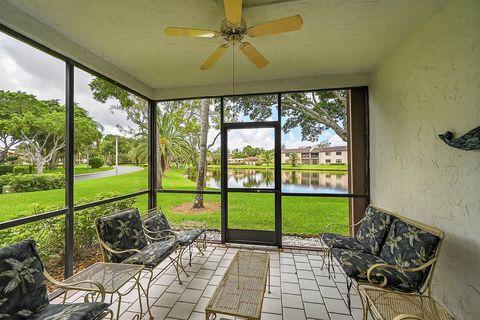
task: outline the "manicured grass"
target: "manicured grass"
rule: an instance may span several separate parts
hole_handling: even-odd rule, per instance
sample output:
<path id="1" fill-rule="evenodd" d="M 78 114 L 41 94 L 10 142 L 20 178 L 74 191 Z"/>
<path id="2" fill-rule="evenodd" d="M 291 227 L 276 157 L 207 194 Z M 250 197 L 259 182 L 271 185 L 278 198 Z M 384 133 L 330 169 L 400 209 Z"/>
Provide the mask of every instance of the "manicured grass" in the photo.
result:
<path id="1" fill-rule="evenodd" d="M 86 165 L 78 165 L 80 166 L 75 166 L 74 171 L 74 175 L 90 173 L 101 172 L 111 170 L 115 169 L 112 167 L 105 166 L 98 168 L 91 168 Z M 53 173 L 51 172 L 58 173 L 64 173 L 65 168 L 61 167 L 57 167 L 56 169 L 52 170 L 45 170 L 46 173 Z"/>
<path id="2" fill-rule="evenodd" d="M 321 171 L 326 171 L 330 172 L 341 171 L 347 171 L 349 167 L 345 164 L 334 164 L 304 165 L 298 165 L 294 167 L 290 164 L 282 164 L 282 170 L 298 170 Z M 228 167 L 230 169 L 272 169 L 275 167 L 272 165 L 258 165 L 260 166 L 252 165 L 242 165 L 234 164 L 236 165 L 229 164 Z M 221 169 L 220 165 L 209 165 L 208 167 L 212 169 Z"/>
<path id="3" fill-rule="evenodd" d="M 328 223 L 348 223 L 348 200 L 344 198 L 293 197 L 283 197 L 282 201 L 283 209 L 283 233 L 315 234 L 323 230 Z M 267 230 L 273 230 L 274 224 L 274 196 L 271 194 L 229 193 L 229 227 L 236 228 Z M 5 221 L 21 216 L 34 214 L 33 206 L 37 205 L 44 208 L 54 205 L 61 207 L 64 202 L 64 190 L 50 190 L 37 192 L 10 194 L 0 195 L 0 221 Z M 147 188 L 147 169 L 141 171 L 114 177 L 109 177 L 75 182 L 75 200 L 94 198 L 98 193 L 115 192 L 122 194 L 130 193 Z M 171 211 L 176 207 L 186 203 L 193 204 L 196 195 L 185 194 L 158 193 L 158 205 L 164 210 L 171 221 L 177 223 L 184 221 L 206 221 L 209 229 L 220 229 L 220 210 L 198 213 L 179 213 Z M 182 169 L 170 169 L 164 178 L 164 189 L 195 189 L 195 183 L 185 178 Z M 136 205 L 141 212 L 147 210 L 147 195 L 137 197 Z M 220 203 L 220 195 L 205 195 L 205 201 Z"/>

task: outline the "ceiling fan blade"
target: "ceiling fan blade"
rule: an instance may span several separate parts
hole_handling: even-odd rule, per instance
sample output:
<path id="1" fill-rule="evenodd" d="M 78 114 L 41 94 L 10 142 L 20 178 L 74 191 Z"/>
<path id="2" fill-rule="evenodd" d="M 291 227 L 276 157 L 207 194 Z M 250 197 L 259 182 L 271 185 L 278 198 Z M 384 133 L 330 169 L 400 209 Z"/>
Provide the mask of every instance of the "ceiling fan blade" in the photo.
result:
<path id="1" fill-rule="evenodd" d="M 254 37 L 264 36 L 269 35 L 299 30 L 303 24 L 303 20 L 300 15 L 296 15 L 260 24 L 248 28 L 247 32 L 249 36 Z"/>
<path id="2" fill-rule="evenodd" d="M 243 42 L 240 46 L 241 51 L 247 56 L 252 63 L 256 65 L 257 68 L 262 68 L 266 67 L 269 63 L 269 62 L 253 45 L 248 42 Z"/>
<path id="3" fill-rule="evenodd" d="M 219 32 L 211 30 L 199 29 L 186 28 L 172 27 L 169 27 L 165 28 L 165 33 L 170 36 L 187 36 L 192 37 L 211 38 L 215 38 L 219 36 Z"/>
<path id="4" fill-rule="evenodd" d="M 231 25 L 240 25 L 241 23 L 242 11 L 242 0 L 224 0 L 224 4 L 225 14 L 227 22 Z"/>
<path id="5" fill-rule="evenodd" d="M 205 70 L 207 70 L 211 68 L 220 58 L 228 48 L 228 44 L 224 44 L 220 46 L 207 58 L 207 59 L 202 65 L 200 68 L 200 69 Z"/>

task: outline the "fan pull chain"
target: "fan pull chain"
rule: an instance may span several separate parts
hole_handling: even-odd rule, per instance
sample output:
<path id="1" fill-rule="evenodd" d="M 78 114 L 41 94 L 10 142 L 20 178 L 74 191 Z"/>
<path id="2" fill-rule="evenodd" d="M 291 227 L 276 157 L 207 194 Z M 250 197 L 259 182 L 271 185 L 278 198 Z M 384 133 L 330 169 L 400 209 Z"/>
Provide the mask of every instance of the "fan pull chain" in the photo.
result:
<path id="1" fill-rule="evenodd" d="M 233 41 L 232 56 L 232 95 L 235 95 L 235 41 Z"/>

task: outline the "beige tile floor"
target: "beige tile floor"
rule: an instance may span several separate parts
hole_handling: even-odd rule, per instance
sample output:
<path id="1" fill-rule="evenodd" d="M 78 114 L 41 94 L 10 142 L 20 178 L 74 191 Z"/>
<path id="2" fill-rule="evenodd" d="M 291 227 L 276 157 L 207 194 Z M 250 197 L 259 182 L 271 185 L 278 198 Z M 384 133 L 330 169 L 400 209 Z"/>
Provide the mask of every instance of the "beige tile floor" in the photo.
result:
<path id="1" fill-rule="evenodd" d="M 298 250 L 234 245 L 225 245 L 209 244 L 204 256 L 197 254 L 192 261 L 192 266 L 185 268 L 191 277 L 182 276 L 183 285 L 178 284 L 173 267 L 168 267 L 155 281 L 150 290 L 150 300 L 152 307 L 152 312 L 155 319 L 205 319 L 204 309 L 232 259 L 238 250 L 257 250 L 269 252 L 271 261 L 271 294 L 266 293 L 262 313 L 262 319 L 267 320 L 285 319 L 289 320 L 318 319 L 345 320 L 358 320 L 362 318 L 361 302 L 352 288 L 352 313 L 350 314 L 346 304 L 346 284 L 345 277 L 339 272 L 337 267 L 336 277 L 329 278 L 326 268 L 321 269 L 322 259 L 321 252 L 317 251 Z M 131 320 L 139 311 L 138 294 L 136 289 L 123 298 L 120 310 L 120 319 Z M 83 302 L 82 292 L 70 293 L 69 302 Z M 216 319 L 232 319 L 234 318 L 220 315 Z M 116 310 L 119 301 L 114 301 L 112 310 Z M 189 258 L 185 254 L 184 259 L 186 265 Z M 147 280 L 143 277 L 142 281 L 145 285 Z"/>

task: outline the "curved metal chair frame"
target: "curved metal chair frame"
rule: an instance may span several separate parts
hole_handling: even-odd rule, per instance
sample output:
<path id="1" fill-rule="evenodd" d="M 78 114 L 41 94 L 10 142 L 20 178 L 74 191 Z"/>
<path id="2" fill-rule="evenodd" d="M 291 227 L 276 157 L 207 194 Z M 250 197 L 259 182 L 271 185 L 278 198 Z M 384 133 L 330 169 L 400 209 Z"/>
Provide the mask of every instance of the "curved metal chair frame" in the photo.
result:
<path id="1" fill-rule="evenodd" d="M 207 241 L 206 232 L 204 231 L 200 240 L 200 237 L 194 241 L 186 245 L 180 245 L 181 248 L 179 254 L 182 257 L 188 247 L 189 253 L 189 266 L 191 267 L 193 253 L 192 246 L 195 246 L 202 255 L 204 255 L 204 251 L 207 246 Z M 174 237 L 177 239 L 177 231 L 187 230 L 186 226 L 180 225 L 174 225 L 175 229 L 164 229 L 160 231 L 154 231 L 147 229 L 143 224 L 143 229 L 146 236 L 149 241 L 157 241 L 158 238 L 154 236 L 160 235 L 160 240 L 163 233 L 168 235 L 166 236 Z M 151 217 L 156 214 L 163 213 L 162 207 L 158 207 L 148 210 L 146 213 L 142 214 L 142 220 L 146 217 Z M 184 272 L 185 272 L 182 259 L 180 259 L 180 265 Z M 206 223 L 203 223 L 202 227 L 206 225 Z"/>
<path id="2" fill-rule="evenodd" d="M 66 284 L 58 281 L 53 278 L 45 269 L 43 273 L 45 278 L 45 279 L 51 283 L 56 287 L 64 290 L 63 304 L 66 302 L 66 295 L 68 290 L 80 290 L 84 291 L 86 290 L 78 285 L 85 284 L 90 284 L 97 288 L 97 290 L 93 290 L 85 295 L 84 300 L 85 303 L 94 302 L 105 302 L 105 290 L 103 286 L 99 283 L 91 280 L 86 280 L 70 284 Z M 112 309 L 107 309 L 96 319 L 105 319 L 108 317 L 112 320 L 114 315 Z"/>
<path id="3" fill-rule="evenodd" d="M 382 209 L 382 211 L 386 212 L 396 218 L 413 225 L 430 233 L 436 236 L 440 239 L 438 246 L 433 257 L 428 261 L 422 265 L 414 268 L 402 268 L 398 266 L 385 263 L 378 263 L 370 266 L 367 272 L 367 281 L 363 281 L 347 278 L 347 302 L 349 310 L 351 310 L 350 291 L 353 283 L 356 283 L 354 287 L 361 300 L 364 317 L 366 308 L 364 298 L 362 295 L 361 288 L 365 286 L 372 286 L 386 290 L 395 291 L 395 288 L 388 288 L 388 279 L 380 270 L 374 271 L 379 268 L 390 268 L 404 273 L 421 271 L 427 268 L 430 268 L 426 279 L 422 286 L 417 292 L 405 293 L 414 295 L 423 294 L 431 295 L 431 284 L 435 267 L 437 262 L 444 237 L 444 232 L 441 230 L 419 222 L 408 218 L 396 213 L 386 211 Z M 325 256 L 328 256 L 327 267 L 330 276 L 330 269 L 335 274 L 334 267 L 332 261 L 333 257 L 331 253 L 331 249 L 326 246 L 321 235 L 319 236 L 325 249 L 325 253 L 322 264 L 322 270 L 325 263 Z M 350 231 L 351 228 L 360 224 L 365 219 L 363 218 L 356 223 L 351 225 L 333 224 L 327 225 L 326 230 L 332 230 L 331 227 L 347 227 Z M 372 277 L 382 278 L 381 282 L 375 281 Z"/>
<path id="4" fill-rule="evenodd" d="M 118 251 L 111 248 L 101 239 L 97 224 L 95 225 L 96 235 L 101 248 L 102 256 L 104 262 L 110 262 L 106 253 L 106 251 L 114 254 L 129 253 L 135 254 L 139 254 L 143 262 L 144 270 L 149 273 L 147 288 L 140 286 L 141 289 L 146 297 L 147 307 L 148 312 L 151 320 L 155 319 L 154 318 L 151 312 L 151 308 L 149 298 L 149 290 L 153 281 L 158 277 L 169 267 L 173 265 L 176 271 L 179 284 L 183 284 L 182 283 L 180 275 L 182 271 L 188 278 L 189 276 L 181 263 L 180 246 L 177 244 L 175 244 L 175 252 L 179 251 L 179 253 L 173 258 L 169 255 L 170 262 L 166 266 L 162 268 L 158 274 L 154 278 L 154 269 L 159 265 L 151 267 L 146 265 L 145 262 L 146 261 L 145 256 L 139 249 L 130 249 Z M 149 240 L 163 241 L 173 237 L 172 236 L 168 236 L 156 238 L 146 235 Z"/>

